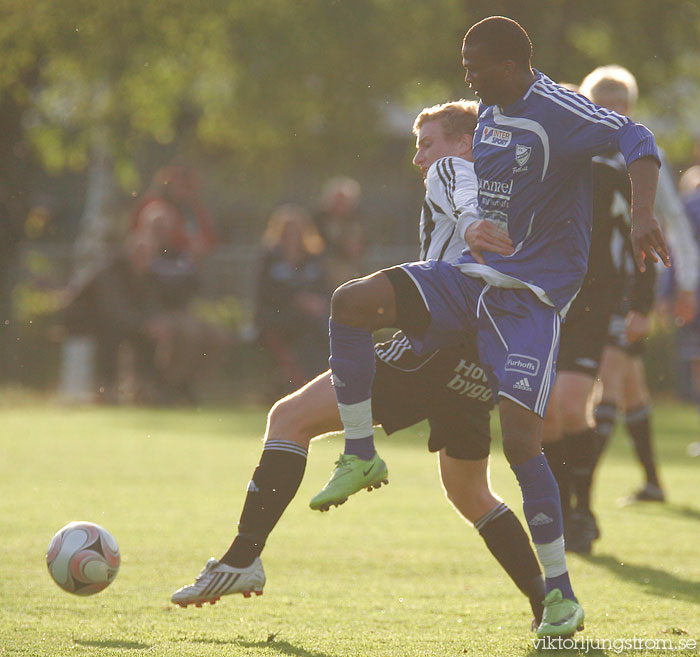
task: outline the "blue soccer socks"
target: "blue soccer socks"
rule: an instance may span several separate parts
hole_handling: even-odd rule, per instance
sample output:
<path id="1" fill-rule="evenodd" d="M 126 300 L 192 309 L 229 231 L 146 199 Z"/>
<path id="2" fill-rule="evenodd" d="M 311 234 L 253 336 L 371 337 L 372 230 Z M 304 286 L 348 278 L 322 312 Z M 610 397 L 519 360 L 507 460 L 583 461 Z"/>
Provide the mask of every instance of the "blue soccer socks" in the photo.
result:
<path id="1" fill-rule="evenodd" d="M 369 460 L 375 455 L 371 400 L 371 394 L 375 371 L 375 358 L 372 334 L 367 330 L 350 327 L 335 322 L 331 319 L 329 323 L 330 347 L 330 366 L 332 373 L 332 380 L 345 433 L 345 453 L 357 455 L 360 459 Z"/>
<path id="2" fill-rule="evenodd" d="M 556 482 L 544 455 L 541 454 L 522 464 L 511 466 L 518 480 L 522 491 L 524 512 L 538 557 L 545 574 L 545 587 L 547 592 L 559 587 L 564 598 L 576 600 L 570 582 L 566 563 L 561 506 Z"/>

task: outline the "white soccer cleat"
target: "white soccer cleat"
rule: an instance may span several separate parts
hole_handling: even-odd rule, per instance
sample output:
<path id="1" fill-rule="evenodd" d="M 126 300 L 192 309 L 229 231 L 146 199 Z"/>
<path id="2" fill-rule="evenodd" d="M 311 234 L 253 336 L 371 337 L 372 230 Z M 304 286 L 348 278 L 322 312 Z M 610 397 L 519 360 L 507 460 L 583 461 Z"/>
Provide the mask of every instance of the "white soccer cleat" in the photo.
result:
<path id="1" fill-rule="evenodd" d="M 193 584 L 178 589 L 171 597 L 171 602 L 185 608 L 190 604 L 194 604 L 199 607 L 206 603 L 214 604 L 221 596 L 240 593 L 247 598 L 253 593 L 257 595 L 262 595 L 266 578 L 260 557 L 256 557 L 252 564 L 246 568 L 235 568 L 220 562 L 214 558 L 210 558 L 205 567 L 196 578 Z"/>

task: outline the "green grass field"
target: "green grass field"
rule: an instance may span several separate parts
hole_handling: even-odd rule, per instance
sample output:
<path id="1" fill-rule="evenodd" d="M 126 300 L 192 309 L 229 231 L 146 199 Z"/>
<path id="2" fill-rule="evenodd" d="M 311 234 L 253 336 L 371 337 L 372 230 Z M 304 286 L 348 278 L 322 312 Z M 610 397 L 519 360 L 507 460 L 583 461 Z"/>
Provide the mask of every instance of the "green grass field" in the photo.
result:
<path id="1" fill-rule="evenodd" d="M 111 655 L 207 656 L 216 655 L 325 657 L 364 656 L 534 655 L 528 605 L 486 550 L 477 533 L 458 518 L 444 498 L 438 482 L 435 457 L 425 450 L 425 426 L 377 441 L 390 469 L 391 485 L 371 494 L 360 492 L 344 506 L 324 515 L 308 510 L 308 500 L 325 481 L 342 443 L 338 436 L 313 444 L 303 486 L 269 541 L 263 556 L 268 579 L 263 597 L 227 597 L 213 607 L 179 609 L 168 602 L 173 590 L 193 580 L 209 556 L 220 556 L 232 539 L 248 481 L 259 456 L 265 417 L 261 410 L 218 410 L 69 409 L 22 403 L 0 408 L 0 656 Z M 628 650 L 636 655 L 699 654 L 696 649 L 679 650 L 681 641 L 700 640 L 700 459 L 685 456 L 686 444 L 698 438 L 700 422 L 693 407 L 660 403 L 656 408 L 657 443 L 670 503 L 620 508 L 615 502 L 638 485 L 641 477 L 625 438 L 618 433 L 600 473 L 596 501 L 603 535 L 592 557 L 568 557 L 576 589 L 586 611 L 587 655 L 615 655 L 624 649 L 621 640 L 662 641 L 667 650 Z M 82 598 L 61 592 L 47 574 L 44 556 L 51 535 L 70 520 L 88 519 L 108 527 L 120 544 L 123 565 L 114 584 L 97 596 Z M 522 518 L 518 488 L 496 441 L 492 477 L 495 488 Z M 592 640 L 618 641 L 600 649 Z"/>

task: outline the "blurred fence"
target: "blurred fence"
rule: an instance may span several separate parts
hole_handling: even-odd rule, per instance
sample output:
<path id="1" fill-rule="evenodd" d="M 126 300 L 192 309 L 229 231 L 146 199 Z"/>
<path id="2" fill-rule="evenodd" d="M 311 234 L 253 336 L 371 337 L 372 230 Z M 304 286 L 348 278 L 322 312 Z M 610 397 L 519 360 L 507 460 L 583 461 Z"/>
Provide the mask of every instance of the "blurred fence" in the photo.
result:
<path id="1" fill-rule="evenodd" d="M 60 385 L 62 371 L 66 366 L 65 334 L 62 330 L 62 307 L 65 289 L 75 274 L 75 257 L 72 245 L 47 243 L 25 246 L 18 256 L 7 283 L 11 291 L 11 319 L 0 328 L 2 334 L 0 379 L 50 391 Z M 213 377 L 211 397 L 229 397 L 232 391 L 254 387 L 269 364 L 255 343 L 252 320 L 259 252 L 258 244 L 219 246 L 203 260 L 201 270 L 201 288 L 195 307 L 196 312 L 225 329 L 233 338 L 231 348 Z M 375 247 L 368 250 L 364 267 L 367 272 L 416 258 L 415 249 L 408 247 Z"/>
<path id="2" fill-rule="evenodd" d="M 2 327 L 2 378 L 33 387 L 52 389 L 58 387 L 65 361 L 61 333 L 61 306 L 62 293 L 74 273 L 74 254 L 71 244 L 35 244 L 26 247 L 19 255 L 9 281 L 12 292 L 12 319 Z M 227 330 L 234 338 L 230 353 L 223 359 L 212 387 L 212 397 L 229 397 L 242 390 L 250 392 L 259 382 L 269 364 L 256 347 L 251 324 L 259 249 L 256 244 L 219 247 L 202 262 L 200 296 L 197 303 L 198 312 Z M 654 393 L 689 394 L 688 374 L 675 357 L 674 331 L 658 323 L 648 341 L 645 357 L 650 387 Z M 367 272 L 414 259 L 417 255 L 412 247 L 374 247 L 367 252 L 365 267 Z"/>
<path id="3" fill-rule="evenodd" d="M 203 262 L 202 279 L 202 291 L 205 296 L 215 298 L 233 294 L 246 302 L 252 300 L 255 290 L 255 278 L 257 267 L 258 245 L 221 246 Z M 376 246 L 370 248 L 365 260 L 365 271 L 369 273 L 381 268 L 404 262 L 415 260 L 418 252 L 412 247 L 394 247 Z"/>

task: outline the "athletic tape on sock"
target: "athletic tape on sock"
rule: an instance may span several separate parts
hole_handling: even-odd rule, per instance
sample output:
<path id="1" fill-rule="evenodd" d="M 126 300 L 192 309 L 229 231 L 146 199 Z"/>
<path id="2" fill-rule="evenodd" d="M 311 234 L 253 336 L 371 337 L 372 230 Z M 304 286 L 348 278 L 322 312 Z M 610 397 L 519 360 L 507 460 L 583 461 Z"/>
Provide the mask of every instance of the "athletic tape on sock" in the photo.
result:
<path id="1" fill-rule="evenodd" d="M 346 404 L 338 403 L 338 407 L 343 425 L 345 429 L 345 437 L 350 440 L 371 437 L 373 433 L 372 411 L 371 406 L 371 399 L 353 404 Z"/>

